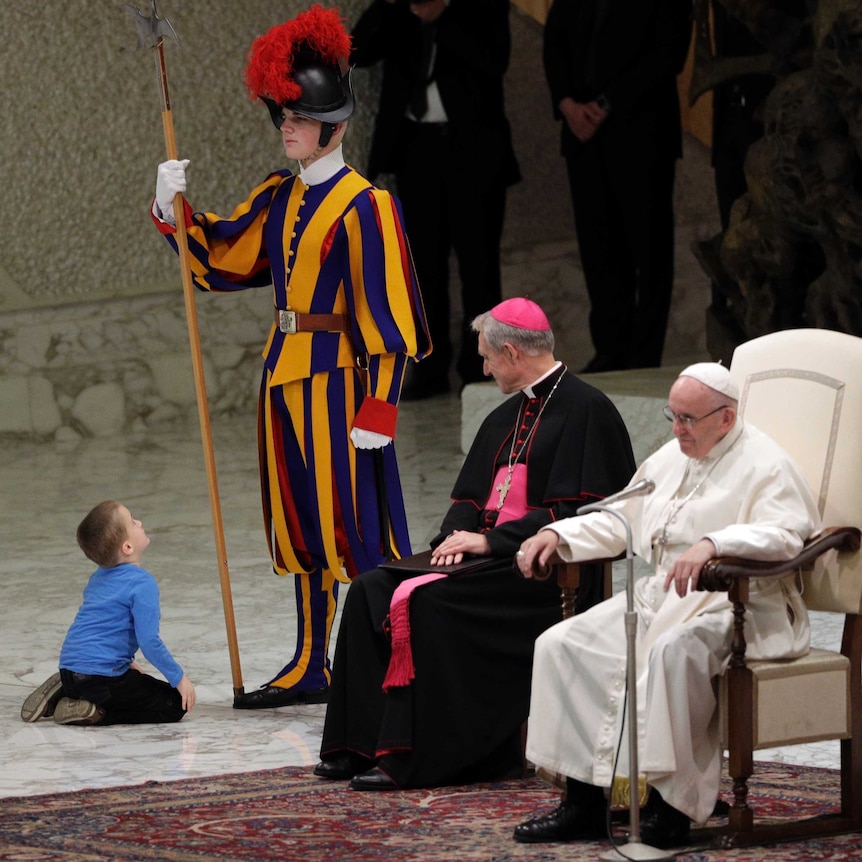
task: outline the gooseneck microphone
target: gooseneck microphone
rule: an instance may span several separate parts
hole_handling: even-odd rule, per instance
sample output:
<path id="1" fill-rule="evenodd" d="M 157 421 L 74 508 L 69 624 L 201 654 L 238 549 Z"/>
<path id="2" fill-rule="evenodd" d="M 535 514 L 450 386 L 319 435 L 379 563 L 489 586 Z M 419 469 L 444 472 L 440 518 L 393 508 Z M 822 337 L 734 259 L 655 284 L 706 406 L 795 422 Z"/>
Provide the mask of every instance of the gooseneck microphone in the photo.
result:
<path id="1" fill-rule="evenodd" d="M 651 494 L 655 489 L 655 482 L 649 478 L 644 478 L 633 485 L 627 487 L 616 493 L 608 496 L 601 499 L 601 504 L 605 505 L 636 496 Z"/>

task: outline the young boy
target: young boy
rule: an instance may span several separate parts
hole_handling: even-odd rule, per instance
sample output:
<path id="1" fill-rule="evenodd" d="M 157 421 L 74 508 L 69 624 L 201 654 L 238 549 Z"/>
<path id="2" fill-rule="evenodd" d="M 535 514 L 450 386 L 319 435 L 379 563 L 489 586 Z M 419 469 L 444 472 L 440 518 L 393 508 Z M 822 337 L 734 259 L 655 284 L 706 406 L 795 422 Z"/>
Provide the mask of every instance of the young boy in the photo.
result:
<path id="1" fill-rule="evenodd" d="M 91 510 L 77 528 L 77 541 L 86 556 L 98 565 L 83 593 L 83 602 L 66 636 L 60 653 L 59 671 L 47 680 L 26 699 L 20 715 L 28 723 L 51 715 L 56 723 L 77 725 L 158 723 L 179 721 L 196 704 L 195 688 L 159 637 L 159 591 L 155 579 L 139 563 L 150 542 L 140 520 L 133 518 L 127 507 L 115 501 L 104 501 Z M 166 682 L 143 673 L 133 660 L 139 646 L 145 657 L 166 677 Z"/>

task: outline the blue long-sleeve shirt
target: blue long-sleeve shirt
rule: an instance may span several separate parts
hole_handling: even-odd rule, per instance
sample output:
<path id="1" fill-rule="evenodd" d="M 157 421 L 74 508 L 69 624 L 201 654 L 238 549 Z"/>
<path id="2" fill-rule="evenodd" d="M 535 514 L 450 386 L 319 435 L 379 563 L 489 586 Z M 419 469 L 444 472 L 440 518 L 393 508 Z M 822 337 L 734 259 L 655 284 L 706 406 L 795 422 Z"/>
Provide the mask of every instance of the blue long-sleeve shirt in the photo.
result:
<path id="1" fill-rule="evenodd" d="M 170 685 L 177 687 L 183 675 L 183 671 L 163 642 L 159 634 L 160 608 L 158 585 L 152 575 L 136 564 L 124 563 L 110 568 L 99 567 L 91 576 L 83 592 L 83 601 L 67 634 L 60 653 L 60 667 L 74 672 L 115 677 L 127 671 L 138 649 L 164 676 Z"/>

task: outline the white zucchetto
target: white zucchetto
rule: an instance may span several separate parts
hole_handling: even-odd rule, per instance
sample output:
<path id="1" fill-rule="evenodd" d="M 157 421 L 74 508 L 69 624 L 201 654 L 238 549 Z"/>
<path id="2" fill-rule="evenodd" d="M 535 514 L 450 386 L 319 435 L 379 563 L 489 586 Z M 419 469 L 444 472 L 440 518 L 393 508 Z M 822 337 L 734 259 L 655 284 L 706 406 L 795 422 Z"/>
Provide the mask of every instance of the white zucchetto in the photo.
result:
<path id="1" fill-rule="evenodd" d="M 679 377 L 690 377 L 733 400 L 738 402 L 739 396 L 739 390 L 737 384 L 732 378 L 728 369 L 719 363 L 715 362 L 700 362 L 689 366 L 679 373 Z"/>

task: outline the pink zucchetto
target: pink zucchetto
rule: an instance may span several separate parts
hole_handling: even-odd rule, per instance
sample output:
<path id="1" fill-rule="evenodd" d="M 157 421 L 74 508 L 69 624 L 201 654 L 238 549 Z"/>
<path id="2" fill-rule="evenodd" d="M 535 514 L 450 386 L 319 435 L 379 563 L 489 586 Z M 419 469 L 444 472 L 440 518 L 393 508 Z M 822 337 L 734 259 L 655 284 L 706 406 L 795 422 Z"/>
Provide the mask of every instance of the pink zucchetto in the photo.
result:
<path id="1" fill-rule="evenodd" d="M 536 303 L 526 297 L 518 297 L 505 300 L 494 307 L 490 311 L 491 317 L 500 322 L 521 329 L 536 331 L 549 331 L 551 327 L 546 315 Z"/>
<path id="2" fill-rule="evenodd" d="M 739 390 L 728 369 L 717 362 L 701 362 L 689 366 L 679 373 L 679 377 L 690 377 L 733 400 L 738 401 L 739 397 Z"/>

